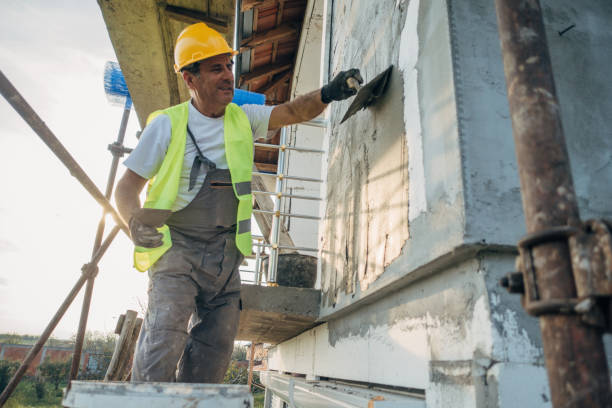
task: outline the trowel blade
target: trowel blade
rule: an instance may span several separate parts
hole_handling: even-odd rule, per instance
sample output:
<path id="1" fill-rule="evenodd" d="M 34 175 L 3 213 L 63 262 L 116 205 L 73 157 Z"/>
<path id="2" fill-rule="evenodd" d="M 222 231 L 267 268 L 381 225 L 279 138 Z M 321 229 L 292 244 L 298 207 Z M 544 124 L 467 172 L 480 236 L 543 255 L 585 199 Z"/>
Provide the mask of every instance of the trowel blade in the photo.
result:
<path id="1" fill-rule="evenodd" d="M 342 124 L 347 119 L 358 111 L 374 104 L 379 97 L 383 95 L 386 90 L 393 67 L 393 64 L 384 71 L 378 75 L 371 81 L 361 88 L 355 97 L 341 121 Z"/>

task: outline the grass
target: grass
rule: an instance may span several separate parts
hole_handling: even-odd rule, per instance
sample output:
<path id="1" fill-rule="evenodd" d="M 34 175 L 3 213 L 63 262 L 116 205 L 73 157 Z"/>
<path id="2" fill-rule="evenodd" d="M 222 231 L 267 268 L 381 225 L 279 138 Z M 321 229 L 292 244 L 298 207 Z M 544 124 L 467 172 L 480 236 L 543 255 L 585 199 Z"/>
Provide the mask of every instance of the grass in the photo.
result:
<path id="1" fill-rule="evenodd" d="M 261 392 L 253 394 L 254 398 L 254 408 L 263 408 L 265 394 L 264 392 Z"/>
<path id="2" fill-rule="evenodd" d="M 53 385 L 48 383 L 43 383 L 40 387 L 38 391 L 42 394 L 42 398 L 38 399 L 36 382 L 34 379 L 26 378 L 21 381 L 11 397 L 6 403 L 4 408 L 24 408 L 28 407 L 47 408 L 61 408 L 62 391 L 61 388 L 56 391 Z"/>

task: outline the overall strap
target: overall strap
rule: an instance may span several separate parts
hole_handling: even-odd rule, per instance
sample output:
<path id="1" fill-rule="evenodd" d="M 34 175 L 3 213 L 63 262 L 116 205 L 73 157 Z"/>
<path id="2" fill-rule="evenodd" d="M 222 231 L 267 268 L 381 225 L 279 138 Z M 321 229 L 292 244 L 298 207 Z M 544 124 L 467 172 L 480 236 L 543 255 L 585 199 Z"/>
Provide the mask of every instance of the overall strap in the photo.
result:
<path id="1" fill-rule="evenodd" d="M 198 173 L 199 173 L 201 164 L 204 164 L 208 171 L 216 169 L 216 164 L 206 157 L 202 153 L 191 131 L 187 125 L 187 132 L 196 148 L 197 154 L 194 160 L 190 173 L 190 175 L 188 191 L 191 191 L 195 185 Z"/>

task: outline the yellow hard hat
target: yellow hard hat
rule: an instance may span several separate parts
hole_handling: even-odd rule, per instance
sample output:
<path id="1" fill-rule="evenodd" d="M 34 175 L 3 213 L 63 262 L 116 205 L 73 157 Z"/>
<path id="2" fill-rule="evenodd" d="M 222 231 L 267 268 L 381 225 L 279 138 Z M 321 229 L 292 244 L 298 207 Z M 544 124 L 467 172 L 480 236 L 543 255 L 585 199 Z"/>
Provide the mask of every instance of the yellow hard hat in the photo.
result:
<path id="1" fill-rule="evenodd" d="M 238 54 L 238 52 L 230 48 L 223 36 L 215 30 L 209 27 L 205 23 L 201 22 L 186 27 L 179 35 L 175 44 L 174 55 L 175 64 L 174 66 L 175 72 L 179 73 L 181 69 L 195 62 L 214 56 L 228 53 L 232 55 Z"/>

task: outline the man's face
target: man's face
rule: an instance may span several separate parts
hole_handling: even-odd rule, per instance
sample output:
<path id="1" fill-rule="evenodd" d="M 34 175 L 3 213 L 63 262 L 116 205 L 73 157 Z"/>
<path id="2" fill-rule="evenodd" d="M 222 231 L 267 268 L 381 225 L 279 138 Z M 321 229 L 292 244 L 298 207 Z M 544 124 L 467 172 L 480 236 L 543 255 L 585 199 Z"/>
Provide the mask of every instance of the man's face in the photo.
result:
<path id="1" fill-rule="evenodd" d="M 193 79 L 193 83 L 194 89 L 199 97 L 214 103 L 225 106 L 232 101 L 234 93 L 234 89 L 233 62 L 229 54 L 223 54 L 208 58 L 202 61 L 200 65 L 200 76 Z"/>

